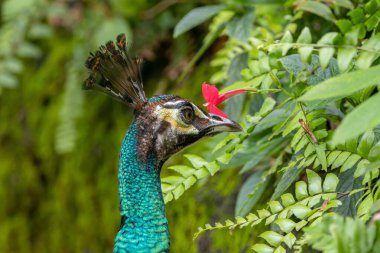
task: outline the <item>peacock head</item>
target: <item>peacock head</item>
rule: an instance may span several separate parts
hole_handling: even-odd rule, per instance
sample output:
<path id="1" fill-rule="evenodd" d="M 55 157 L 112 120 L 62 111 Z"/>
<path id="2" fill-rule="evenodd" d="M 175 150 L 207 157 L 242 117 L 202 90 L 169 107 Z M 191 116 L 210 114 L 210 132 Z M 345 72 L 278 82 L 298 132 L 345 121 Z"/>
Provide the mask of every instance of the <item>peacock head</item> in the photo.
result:
<path id="1" fill-rule="evenodd" d="M 179 96 L 167 95 L 160 95 L 147 99 L 144 92 L 140 69 L 141 59 L 133 59 L 129 57 L 126 47 L 126 39 L 124 34 L 118 36 L 116 45 L 111 41 L 99 49 L 95 54 L 91 54 L 86 63 L 86 67 L 90 70 L 90 75 L 84 84 L 84 89 L 97 89 L 109 94 L 120 101 L 129 105 L 134 111 L 135 117 L 135 121 L 138 127 L 137 140 L 140 159 L 144 160 L 148 159 L 149 154 L 154 153 L 159 160 L 163 162 L 173 154 L 203 137 L 217 134 L 223 132 L 232 132 L 241 131 L 242 129 L 237 123 L 227 118 L 206 112 L 190 101 Z"/>

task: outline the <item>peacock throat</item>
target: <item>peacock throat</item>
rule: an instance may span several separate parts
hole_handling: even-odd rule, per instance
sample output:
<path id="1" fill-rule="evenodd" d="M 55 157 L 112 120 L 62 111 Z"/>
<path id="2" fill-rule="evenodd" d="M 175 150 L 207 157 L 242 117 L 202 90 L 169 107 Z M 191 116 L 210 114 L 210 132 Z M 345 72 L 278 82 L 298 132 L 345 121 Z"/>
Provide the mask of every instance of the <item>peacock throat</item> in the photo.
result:
<path id="1" fill-rule="evenodd" d="M 150 153 L 145 161 L 139 160 L 138 137 L 138 123 L 134 122 L 128 130 L 122 145 L 120 154 L 119 175 L 120 211 L 122 219 L 120 229 L 116 237 L 114 252 L 120 253 L 127 252 L 168 252 L 169 248 L 169 239 L 168 222 L 166 218 L 163 199 L 161 191 L 160 173 L 162 162 L 157 159 L 155 153 Z"/>

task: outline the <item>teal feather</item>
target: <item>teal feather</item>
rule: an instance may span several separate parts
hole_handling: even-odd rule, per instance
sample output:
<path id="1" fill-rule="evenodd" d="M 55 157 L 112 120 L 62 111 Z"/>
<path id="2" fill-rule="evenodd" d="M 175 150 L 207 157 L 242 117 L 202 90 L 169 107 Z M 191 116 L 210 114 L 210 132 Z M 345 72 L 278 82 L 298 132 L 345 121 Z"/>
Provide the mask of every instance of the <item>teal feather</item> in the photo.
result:
<path id="1" fill-rule="evenodd" d="M 157 160 L 153 154 L 149 156 L 149 159 L 144 163 L 138 159 L 138 152 L 137 141 L 138 125 L 135 121 L 130 127 L 123 142 L 120 154 L 119 175 L 120 210 L 123 221 L 115 240 L 114 253 L 135 252 L 168 252 L 170 239 L 167 219 L 165 215 L 165 208 L 161 190 L 160 173 L 161 162 Z"/>

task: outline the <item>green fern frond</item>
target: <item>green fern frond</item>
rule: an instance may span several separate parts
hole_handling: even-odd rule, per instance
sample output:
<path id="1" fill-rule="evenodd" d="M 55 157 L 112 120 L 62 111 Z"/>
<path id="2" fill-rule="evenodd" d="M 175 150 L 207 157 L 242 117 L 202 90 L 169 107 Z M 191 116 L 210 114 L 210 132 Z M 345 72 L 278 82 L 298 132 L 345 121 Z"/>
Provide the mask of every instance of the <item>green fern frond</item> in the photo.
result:
<path id="1" fill-rule="evenodd" d="M 236 228 L 241 228 L 249 225 L 252 227 L 264 221 L 265 225 L 276 224 L 279 228 L 282 234 L 272 231 L 267 231 L 259 235 L 270 245 L 264 244 L 257 244 L 252 248 L 259 252 L 264 248 L 269 248 L 281 250 L 283 243 L 291 249 L 296 241 L 296 237 L 291 231 L 298 231 L 308 224 L 320 219 L 324 212 L 339 205 L 340 201 L 336 199 L 336 189 L 339 180 L 334 174 L 328 173 L 323 182 L 321 177 L 311 170 L 307 170 L 308 184 L 303 181 L 296 182 L 295 195 L 288 193 L 281 195 L 281 201 L 271 200 L 268 204 L 268 208 L 258 210 L 257 214 L 251 213 L 244 217 L 237 216 L 234 221 L 228 219 L 223 223 L 215 223 L 215 225 L 207 224 L 203 227 L 200 227 L 194 237 L 195 239 L 201 234 L 206 231 L 225 228 L 232 230 Z"/>

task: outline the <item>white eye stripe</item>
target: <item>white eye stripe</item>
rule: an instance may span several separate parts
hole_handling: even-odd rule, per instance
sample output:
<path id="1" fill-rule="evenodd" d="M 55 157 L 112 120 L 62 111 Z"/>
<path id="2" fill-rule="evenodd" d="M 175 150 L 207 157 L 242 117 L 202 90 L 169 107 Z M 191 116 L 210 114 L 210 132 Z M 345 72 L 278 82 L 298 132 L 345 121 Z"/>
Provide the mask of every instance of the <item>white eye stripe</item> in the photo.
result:
<path id="1" fill-rule="evenodd" d="M 208 116 L 197 106 L 191 102 L 190 102 L 183 100 L 180 100 L 176 101 L 170 101 L 163 104 L 162 107 L 166 107 L 168 109 L 178 110 L 179 109 L 184 109 L 182 108 L 174 108 L 179 106 L 182 104 L 184 104 L 184 108 L 186 107 L 190 107 L 191 104 L 191 106 L 197 116 L 203 118 L 208 118 Z"/>
<path id="2" fill-rule="evenodd" d="M 174 107 L 180 104 L 187 103 L 187 102 L 183 100 L 178 100 L 180 101 L 173 101 L 175 102 L 171 101 L 167 102 L 163 104 L 163 106 L 167 106 Z"/>

